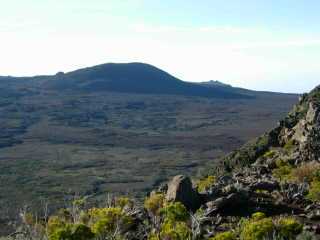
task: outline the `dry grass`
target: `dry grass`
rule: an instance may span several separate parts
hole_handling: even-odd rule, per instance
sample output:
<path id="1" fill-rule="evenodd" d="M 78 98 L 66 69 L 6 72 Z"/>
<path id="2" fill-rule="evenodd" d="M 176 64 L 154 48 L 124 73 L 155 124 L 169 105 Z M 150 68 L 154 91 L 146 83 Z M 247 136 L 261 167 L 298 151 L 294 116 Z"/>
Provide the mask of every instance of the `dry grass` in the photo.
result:
<path id="1" fill-rule="evenodd" d="M 320 164 L 316 162 L 308 162 L 310 163 L 306 163 L 298 167 L 292 171 L 292 177 L 295 181 L 299 182 L 303 182 L 305 181 L 310 182 L 312 181 L 314 177 L 314 173 L 319 170 L 320 170 Z"/>

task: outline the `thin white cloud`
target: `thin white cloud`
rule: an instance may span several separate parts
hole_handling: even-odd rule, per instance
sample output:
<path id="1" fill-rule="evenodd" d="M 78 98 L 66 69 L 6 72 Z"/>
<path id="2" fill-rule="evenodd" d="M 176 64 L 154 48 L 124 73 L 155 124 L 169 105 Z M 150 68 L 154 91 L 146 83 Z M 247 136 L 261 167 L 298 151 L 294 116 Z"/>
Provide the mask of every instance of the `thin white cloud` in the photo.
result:
<path id="1" fill-rule="evenodd" d="M 246 33 L 262 31 L 257 29 L 251 28 L 238 27 L 228 26 L 220 26 L 222 27 L 216 26 L 209 26 L 207 27 L 200 27 L 196 30 L 204 32 L 224 33 L 236 33 L 234 34 L 241 33 Z"/>
<path id="2" fill-rule="evenodd" d="M 38 26 L 40 26 L 39 22 L 33 21 L 20 21 L 6 22 L 4 21 L 0 23 L 0 33 L 9 32 L 15 32 L 22 31 L 24 30 L 33 28 L 33 29 Z"/>
<path id="3" fill-rule="evenodd" d="M 193 27 L 189 27 L 166 25 L 148 25 L 143 23 L 139 23 L 137 24 L 133 24 L 131 27 L 133 30 L 142 33 L 173 33 L 171 32 L 180 33 L 182 32 L 187 33 L 232 33 L 236 34 L 243 33 L 247 33 L 252 32 L 250 33 L 261 31 L 261 30 L 253 28 L 246 28 L 230 26 L 207 26 Z"/>
<path id="4" fill-rule="evenodd" d="M 156 26 L 148 25 L 141 23 L 137 23 L 139 24 L 133 24 L 131 27 L 132 30 L 137 32 L 140 33 L 161 33 L 178 32 L 183 32 L 190 31 L 190 29 L 181 27 L 169 26 Z"/>
<path id="5" fill-rule="evenodd" d="M 303 47 L 316 46 L 320 46 L 320 39 L 316 39 L 312 40 L 308 39 L 299 39 L 295 40 L 285 40 L 281 41 L 265 42 L 263 42 L 265 41 L 242 44 L 232 44 L 228 46 L 234 49 L 243 49 L 262 48 L 277 48 L 296 47 Z"/>

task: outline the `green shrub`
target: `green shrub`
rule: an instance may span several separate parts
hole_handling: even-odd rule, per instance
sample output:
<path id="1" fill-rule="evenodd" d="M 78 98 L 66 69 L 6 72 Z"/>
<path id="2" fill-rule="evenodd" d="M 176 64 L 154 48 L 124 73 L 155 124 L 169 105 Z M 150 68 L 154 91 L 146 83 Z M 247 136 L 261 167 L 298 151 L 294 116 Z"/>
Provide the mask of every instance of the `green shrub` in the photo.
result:
<path id="1" fill-rule="evenodd" d="M 95 236 L 94 234 L 89 227 L 83 224 L 78 224 L 73 226 L 72 237 L 73 240 L 89 240 L 94 238 Z"/>
<path id="2" fill-rule="evenodd" d="M 49 235 L 49 240 L 73 240 L 72 233 L 72 231 L 70 225 L 66 225 L 62 227 L 59 227 L 53 230 Z"/>
<path id="3" fill-rule="evenodd" d="M 311 182 L 308 195 L 307 196 L 309 199 L 315 202 L 320 201 L 320 181 L 316 180 L 315 180 Z"/>
<path id="4" fill-rule="evenodd" d="M 90 228 L 83 224 L 78 224 L 74 225 L 70 224 L 67 224 L 62 227 L 58 227 L 53 230 L 49 235 L 49 240 L 90 240 L 94 238 L 94 234 L 92 232 Z"/>
<path id="5" fill-rule="evenodd" d="M 85 203 L 86 205 L 86 198 L 79 198 L 75 200 L 72 202 L 73 207 L 74 206 L 76 206 L 81 208 L 84 207 Z"/>
<path id="6" fill-rule="evenodd" d="M 291 175 L 293 168 L 290 164 L 286 162 L 281 159 L 277 159 L 276 162 L 277 169 L 276 167 L 272 172 L 273 176 L 280 180 L 281 181 L 287 181 L 291 179 Z"/>
<path id="7" fill-rule="evenodd" d="M 268 152 L 264 153 L 263 157 L 268 158 L 273 158 L 276 154 L 276 152 L 272 150 L 269 151 L 266 151 Z"/>
<path id="8" fill-rule="evenodd" d="M 52 216 L 48 219 L 47 228 L 48 234 L 50 235 L 56 232 L 57 232 L 58 228 L 60 230 L 65 228 L 66 224 L 66 222 L 60 217 L 56 216 Z"/>
<path id="9" fill-rule="evenodd" d="M 185 222 L 173 222 L 168 220 L 167 222 L 166 220 L 162 226 L 160 234 L 160 239 L 179 240 L 186 240 L 191 239 L 192 232 Z"/>
<path id="10" fill-rule="evenodd" d="M 290 139 L 292 140 L 290 140 L 284 145 L 283 149 L 287 152 L 289 152 L 295 147 L 294 140 Z"/>
<path id="11" fill-rule="evenodd" d="M 273 223 L 271 218 L 262 218 L 264 219 L 257 220 L 251 219 L 244 222 L 241 228 L 241 231 L 240 236 L 241 240 L 262 240 L 272 235 L 275 229 L 275 227 Z"/>
<path id="12" fill-rule="evenodd" d="M 189 214 L 187 210 L 183 204 L 179 202 L 174 202 L 176 203 L 170 203 L 162 209 L 161 208 L 161 213 L 164 217 L 167 220 L 173 222 L 181 221 L 185 221 L 189 219 Z"/>
<path id="13" fill-rule="evenodd" d="M 256 193 L 261 194 L 268 194 L 269 192 L 269 191 L 261 189 L 259 189 L 255 190 Z"/>
<path id="14" fill-rule="evenodd" d="M 159 236 L 157 234 L 153 233 L 151 233 L 150 235 L 149 233 L 148 240 L 160 240 Z"/>
<path id="15" fill-rule="evenodd" d="M 90 209 L 88 214 L 89 214 L 92 227 L 91 228 L 93 232 L 94 233 L 99 236 L 104 236 L 110 233 L 113 233 L 116 229 L 121 230 L 125 230 L 132 224 L 133 220 L 131 216 L 129 216 L 125 213 L 123 213 L 121 208 L 119 207 L 112 207 L 108 208 L 96 208 Z"/>
<path id="16" fill-rule="evenodd" d="M 209 239 L 211 240 L 236 240 L 236 236 L 233 232 L 229 231 L 226 232 L 220 233 L 219 233 L 212 238 Z"/>
<path id="17" fill-rule="evenodd" d="M 287 165 L 288 166 L 284 166 L 274 169 L 272 172 L 273 176 L 280 180 L 281 181 L 287 181 L 291 179 L 291 173 L 293 168 L 291 166 Z"/>
<path id="18" fill-rule="evenodd" d="M 311 180 L 316 181 L 320 181 L 320 169 L 318 168 L 314 171 L 313 175 L 313 179 Z"/>
<path id="19" fill-rule="evenodd" d="M 260 212 L 255 212 L 257 213 L 252 214 L 252 219 L 255 220 L 260 220 L 266 218 L 266 215 L 264 213 Z"/>
<path id="20" fill-rule="evenodd" d="M 144 202 L 144 206 L 146 210 L 154 215 L 159 215 L 160 211 L 160 210 L 163 206 L 165 201 L 164 194 L 160 194 L 156 193 L 158 194 L 151 194 L 150 197 L 146 198 Z"/>
<path id="21" fill-rule="evenodd" d="M 207 191 L 215 182 L 216 180 L 217 179 L 213 176 L 210 175 L 205 178 L 198 181 L 197 186 L 198 191 L 201 192 Z"/>
<path id="22" fill-rule="evenodd" d="M 289 165 L 288 162 L 283 160 L 284 159 L 279 158 L 277 159 L 276 160 L 276 167 L 279 168 L 284 166 L 288 166 Z"/>
<path id="23" fill-rule="evenodd" d="M 278 230 L 281 236 L 282 236 L 286 239 L 294 239 L 295 237 L 296 236 L 302 232 L 303 226 L 303 225 L 298 222 L 295 218 L 291 217 L 286 217 L 288 218 L 281 218 L 278 223 Z"/>
<path id="24" fill-rule="evenodd" d="M 121 208 L 122 209 L 127 206 L 130 207 L 134 206 L 133 205 L 133 204 L 132 200 L 127 197 L 117 197 L 115 203 L 116 201 L 116 206 Z"/>

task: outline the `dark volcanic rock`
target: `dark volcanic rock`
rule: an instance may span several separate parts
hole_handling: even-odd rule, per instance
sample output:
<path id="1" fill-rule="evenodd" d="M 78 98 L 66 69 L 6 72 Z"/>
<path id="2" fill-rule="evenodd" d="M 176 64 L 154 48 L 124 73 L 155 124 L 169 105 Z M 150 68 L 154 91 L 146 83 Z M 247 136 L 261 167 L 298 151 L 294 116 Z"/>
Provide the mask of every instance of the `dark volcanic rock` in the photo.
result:
<path id="1" fill-rule="evenodd" d="M 275 190 L 278 190 L 279 188 L 280 187 L 278 182 L 274 181 L 270 181 L 266 180 L 267 181 L 261 181 L 255 182 L 249 185 L 250 191 L 263 190 L 271 192 Z"/>
<path id="2" fill-rule="evenodd" d="M 173 178 L 171 182 L 168 183 L 168 188 L 166 196 L 166 200 L 169 201 L 177 201 L 183 203 L 187 208 L 191 210 L 195 210 L 199 208 L 201 204 L 201 200 L 199 194 L 193 189 L 191 181 L 189 177 L 186 177 L 182 175 L 178 175 Z"/>

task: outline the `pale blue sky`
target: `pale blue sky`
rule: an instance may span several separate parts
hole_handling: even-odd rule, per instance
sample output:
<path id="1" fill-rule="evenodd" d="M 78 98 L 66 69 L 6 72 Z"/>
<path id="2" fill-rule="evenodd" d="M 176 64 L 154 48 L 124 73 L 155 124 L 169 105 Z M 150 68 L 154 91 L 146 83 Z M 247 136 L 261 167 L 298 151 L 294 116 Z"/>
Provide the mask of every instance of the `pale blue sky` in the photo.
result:
<path id="1" fill-rule="evenodd" d="M 293 92 L 301 92 L 308 91 L 320 82 L 320 1 L 316 0 L 201 0 L 157 0 L 4 0 L 0 0 L 0 75 L 16 75 L 53 74 L 59 71 L 68 71 L 83 67 L 109 62 L 127 62 L 136 61 L 149 63 L 161 68 L 186 81 L 194 81 L 219 80 L 234 85 L 254 89 Z"/>

